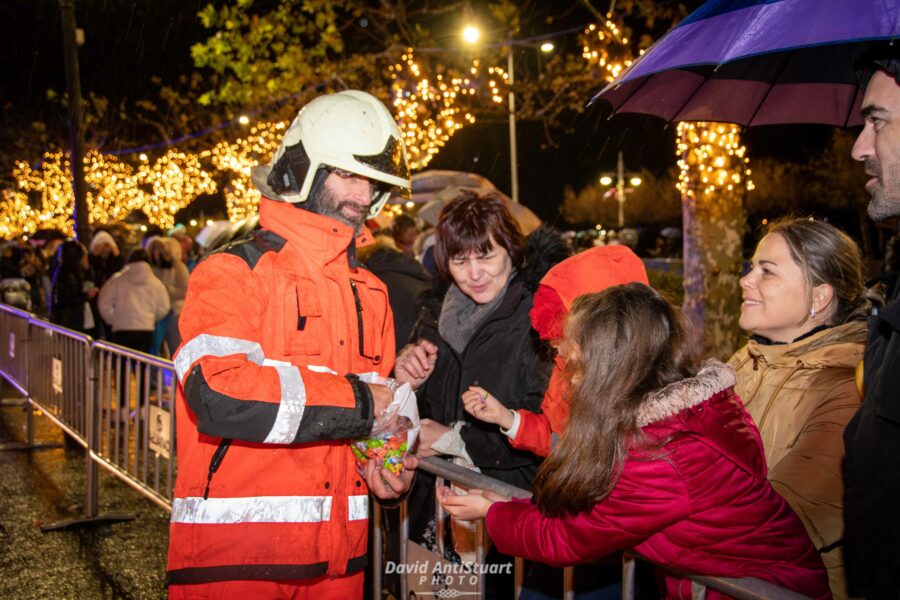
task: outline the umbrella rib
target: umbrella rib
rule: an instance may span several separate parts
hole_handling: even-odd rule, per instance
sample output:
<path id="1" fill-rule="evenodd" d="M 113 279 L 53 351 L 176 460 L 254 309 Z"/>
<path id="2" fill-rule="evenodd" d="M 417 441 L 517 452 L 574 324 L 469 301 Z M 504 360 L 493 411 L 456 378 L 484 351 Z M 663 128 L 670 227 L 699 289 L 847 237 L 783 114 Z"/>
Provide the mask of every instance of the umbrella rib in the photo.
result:
<path id="1" fill-rule="evenodd" d="M 751 126 L 757 115 L 779 80 L 783 73 L 790 59 L 796 51 L 795 49 L 785 54 L 776 76 L 765 93 L 763 97 L 757 105 L 746 125 L 747 127 Z"/>
<path id="2" fill-rule="evenodd" d="M 619 108 L 620 107 L 624 106 L 651 78 L 655 76 L 652 74 L 644 78 L 640 83 L 629 96 L 619 104 Z M 618 109 L 614 107 L 614 109 L 607 119 L 609 120 L 618 113 Z"/>
<path id="3" fill-rule="evenodd" d="M 710 75 L 716 71 L 722 65 L 718 64 L 710 72 L 710 74 L 705 75 L 703 81 L 689 94 L 688 94 L 686 99 L 674 113 L 672 118 L 667 120 L 667 124 L 671 124 L 681 112 L 690 102 L 699 89 L 701 89 L 710 79 Z"/>
<path id="4" fill-rule="evenodd" d="M 843 123 L 842 128 L 847 128 L 849 125 L 849 119 L 852 117 L 853 109 L 856 103 L 856 100 L 861 90 L 861 89 L 858 83 L 854 89 L 854 93 L 848 106 L 847 113 Z"/>

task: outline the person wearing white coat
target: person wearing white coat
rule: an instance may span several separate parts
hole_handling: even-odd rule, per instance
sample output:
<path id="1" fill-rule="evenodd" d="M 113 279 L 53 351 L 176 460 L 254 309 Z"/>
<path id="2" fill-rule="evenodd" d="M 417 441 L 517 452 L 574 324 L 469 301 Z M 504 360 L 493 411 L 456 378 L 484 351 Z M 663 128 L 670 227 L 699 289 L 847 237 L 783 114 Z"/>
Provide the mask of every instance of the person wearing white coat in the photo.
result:
<path id="1" fill-rule="evenodd" d="M 146 353 L 151 349 L 155 324 L 169 313 L 171 307 L 168 289 L 154 274 L 150 265 L 148 252 L 140 247 L 132 251 L 124 268 L 112 276 L 101 289 L 98 301 L 98 307 L 103 319 L 113 327 L 110 342 Z M 118 394 L 121 420 L 127 420 L 129 413 L 127 394 L 128 385 L 125 365 L 121 365 L 118 382 Z M 139 389 L 138 405 L 142 402 Z"/>
<path id="2" fill-rule="evenodd" d="M 169 294 L 165 286 L 153 273 L 146 250 L 137 247 L 129 256 L 126 266 L 108 280 L 101 289 L 98 302 L 98 307 L 103 318 L 112 326 L 113 333 L 111 342 L 144 352 L 149 352 L 156 322 L 164 318 L 171 309 Z"/>

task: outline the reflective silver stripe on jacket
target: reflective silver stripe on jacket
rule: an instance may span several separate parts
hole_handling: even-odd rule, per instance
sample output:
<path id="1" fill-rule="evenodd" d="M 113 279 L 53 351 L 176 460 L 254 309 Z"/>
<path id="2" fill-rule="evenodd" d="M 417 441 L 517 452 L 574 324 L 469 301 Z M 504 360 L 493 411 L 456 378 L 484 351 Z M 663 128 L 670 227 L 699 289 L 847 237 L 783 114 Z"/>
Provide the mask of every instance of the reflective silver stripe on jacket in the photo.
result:
<path id="1" fill-rule="evenodd" d="M 264 442 L 275 444 L 291 444 L 297 435 L 305 408 L 306 400 L 306 391 L 299 369 L 285 362 L 266 359 L 261 346 L 258 342 L 207 334 L 201 334 L 187 342 L 174 357 L 174 365 L 179 381 L 183 382 L 192 365 L 201 358 L 207 356 L 219 357 L 245 353 L 248 360 L 258 365 L 273 364 L 279 377 L 281 397 L 275 421 Z"/>
<path id="2" fill-rule="evenodd" d="M 368 495 L 356 495 L 348 497 L 349 503 L 348 516 L 348 520 L 352 521 L 368 519 L 368 505 L 369 499 Z"/>
<path id="3" fill-rule="evenodd" d="M 224 498 L 210 498 L 205 500 L 201 497 L 176 498 L 173 502 L 171 523 L 197 524 L 278 523 L 316 523 L 330 520 L 333 496 L 260 496 L 258 497 Z M 348 496 L 348 521 L 363 520 L 368 519 L 368 495 Z"/>

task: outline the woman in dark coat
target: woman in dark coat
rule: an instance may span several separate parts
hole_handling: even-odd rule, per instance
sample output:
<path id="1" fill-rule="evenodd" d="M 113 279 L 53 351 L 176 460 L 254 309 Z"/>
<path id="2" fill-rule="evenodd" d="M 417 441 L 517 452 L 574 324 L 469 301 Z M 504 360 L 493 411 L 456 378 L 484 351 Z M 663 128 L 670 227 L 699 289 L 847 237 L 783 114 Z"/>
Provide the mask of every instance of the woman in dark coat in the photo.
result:
<path id="1" fill-rule="evenodd" d="M 501 431 L 466 414 L 460 395 L 471 386 L 484 386 L 513 410 L 521 408 L 538 412 L 552 366 L 552 355 L 531 328 L 529 316 L 534 290 L 543 272 L 535 272 L 535 261 L 526 261 L 527 243 L 499 195 L 480 196 L 466 189 L 442 211 L 436 231 L 435 259 L 444 292 L 442 299 L 424 309 L 415 333 L 417 342 L 404 348 L 396 361 L 395 378 L 416 387 L 422 424 L 417 454 L 424 457 L 438 454 L 431 445 L 452 442 L 464 444 L 465 452 L 484 474 L 528 490 L 540 461 L 534 454 L 514 449 Z M 410 500 L 412 537 L 424 536 L 433 517 L 434 478 L 420 471 Z M 569 253 L 557 236 L 550 250 L 532 251 L 529 256 L 565 258 Z M 544 231 L 533 239 L 551 239 Z"/>
<path id="2" fill-rule="evenodd" d="M 90 275 L 87 250 L 79 241 L 65 241 L 57 251 L 57 267 L 52 276 L 50 311 L 50 321 L 72 330 L 85 333 L 95 325 L 85 322 L 85 314 L 91 314 L 88 302 L 97 292 Z"/>

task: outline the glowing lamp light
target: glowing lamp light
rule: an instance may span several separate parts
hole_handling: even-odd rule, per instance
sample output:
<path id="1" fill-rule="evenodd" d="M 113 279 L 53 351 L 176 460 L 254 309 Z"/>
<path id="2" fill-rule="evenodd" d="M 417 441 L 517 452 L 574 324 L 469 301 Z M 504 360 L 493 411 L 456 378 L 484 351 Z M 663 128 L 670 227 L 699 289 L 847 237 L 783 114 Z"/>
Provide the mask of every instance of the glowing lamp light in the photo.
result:
<path id="1" fill-rule="evenodd" d="M 549 42 L 545 42 L 540 46 L 540 50 L 545 53 L 549 53 L 553 51 L 555 47 L 553 43 L 548 41 Z"/>
<path id="2" fill-rule="evenodd" d="M 464 28 L 462 34 L 463 40 L 467 43 L 472 44 L 476 43 L 480 38 L 480 31 L 475 25 L 469 25 Z"/>
<path id="3" fill-rule="evenodd" d="M 636 187 L 640 186 L 642 182 L 641 178 L 639 177 L 631 177 L 630 182 L 631 186 Z"/>
<path id="4" fill-rule="evenodd" d="M 405 205 L 407 209 L 408 208 L 410 209 L 412 208 L 416 205 L 415 204 L 413 201 L 407 201 Z"/>
<path id="5" fill-rule="evenodd" d="M 206 222 L 206 225 L 209 226 L 213 225 L 213 221 L 212 219 L 208 219 Z"/>
<path id="6" fill-rule="evenodd" d="M 139 158 L 142 162 L 146 162 L 148 159 L 148 155 L 145 153 L 141 153 L 139 154 Z"/>
<path id="7" fill-rule="evenodd" d="M 609 176 L 604 176 L 600 178 L 600 181 L 601 185 L 607 186 L 611 184 L 613 179 Z"/>
<path id="8" fill-rule="evenodd" d="M 197 225 L 197 220 L 195 219 L 191 219 L 189 223 L 191 227 L 196 227 Z"/>

